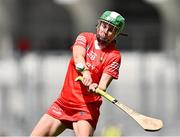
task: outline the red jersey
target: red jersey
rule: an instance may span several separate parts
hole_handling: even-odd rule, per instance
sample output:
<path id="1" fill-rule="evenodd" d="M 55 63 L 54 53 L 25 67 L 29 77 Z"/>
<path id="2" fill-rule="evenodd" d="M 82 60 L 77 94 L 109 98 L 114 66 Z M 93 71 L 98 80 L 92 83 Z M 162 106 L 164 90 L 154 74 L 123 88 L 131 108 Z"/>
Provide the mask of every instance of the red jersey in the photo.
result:
<path id="1" fill-rule="evenodd" d="M 111 43 L 105 48 L 101 49 L 98 43 L 96 38 L 96 34 L 85 32 L 80 34 L 79 34 L 73 46 L 81 46 L 85 48 L 86 50 L 86 54 L 85 58 L 86 64 L 89 69 L 90 72 L 94 83 L 99 83 L 100 80 L 103 73 L 106 73 L 110 75 L 115 79 L 117 79 L 119 74 L 119 70 L 121 59 L 120 53 L 116 48 L 116 43 L 115 41 Z M 87 103 L 96 102 L 96 101 L 100 103 L 102 100 L 101 96 L 97 95 L 98 94 L 88 92 L 87 87 L 86 87 L 80 82 L 75 82 L 75 78 L 79 75 L 80 75 L 75 68 L 75 66 L 73 58 L 71 58 L 70 61 L 67 72 L 63 87 L 60 95 L 58 99 L 59 100 L 68 106 L 75 107 L 82 106 L 86 106 Z"/>

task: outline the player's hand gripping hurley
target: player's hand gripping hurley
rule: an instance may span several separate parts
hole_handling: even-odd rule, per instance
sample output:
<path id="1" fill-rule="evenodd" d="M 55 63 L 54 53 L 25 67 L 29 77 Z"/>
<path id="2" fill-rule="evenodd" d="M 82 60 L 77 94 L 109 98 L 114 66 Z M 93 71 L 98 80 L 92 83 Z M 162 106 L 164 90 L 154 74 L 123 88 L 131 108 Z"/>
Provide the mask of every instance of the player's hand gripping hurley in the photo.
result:
<path id="1" fill-rule="evenodd" d="M 99 94 L 108 100 L 109 101 L 116 105 L 116 106 L 125 112 L 135 120 L 144 130 L 149 131 L 156 131 L 160 130 L 163 126 L 163 122 L 159 119 L 153 118 L 147 116 L 141 115 L 143 114 L 138 113 L 132 109 L 120 102 L 116 99 L 110 95 L 106 92 L 97 88 L 95 92 Z M 75 80 L 76 81 L 82 81 L 82 76 L 78 76 Z"/>

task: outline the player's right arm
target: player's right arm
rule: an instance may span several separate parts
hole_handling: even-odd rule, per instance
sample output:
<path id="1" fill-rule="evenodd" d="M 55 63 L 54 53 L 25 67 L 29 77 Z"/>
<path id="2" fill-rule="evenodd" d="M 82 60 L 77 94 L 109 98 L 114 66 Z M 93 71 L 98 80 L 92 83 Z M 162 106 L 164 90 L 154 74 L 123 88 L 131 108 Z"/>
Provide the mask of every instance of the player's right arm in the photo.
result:
<path id="1" fill-rule="evenodd" d="M 86 53 L 86 37 L 81 34 L 77 37 L 75 44 L 73 46 L 73 57 L 76 69 L 81 73 L 83 77 L 83 81 L 82 82 L 85 86 L 89 86 L 92 82 L 91 74 L 86 65 L 85 59 Z M 82 66 L 82 71 L 81 69 Z"/>

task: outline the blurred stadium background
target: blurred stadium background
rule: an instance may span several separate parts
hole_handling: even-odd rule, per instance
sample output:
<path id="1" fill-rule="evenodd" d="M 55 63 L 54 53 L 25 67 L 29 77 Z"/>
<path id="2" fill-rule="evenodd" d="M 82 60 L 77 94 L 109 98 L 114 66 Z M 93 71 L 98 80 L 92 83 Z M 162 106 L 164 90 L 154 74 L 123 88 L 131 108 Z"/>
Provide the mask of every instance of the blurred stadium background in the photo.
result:
<path id="1" fill-rule="evenodd" d="M 161 118 L 164 122 L 164 128 L 157 132 L 145 132 L 130 118 L 125 113 L 118 110 L 111 104 L 105 100 L 101 110 L 101 114 L 95 135 L 100 136 L 107 136 L 111 135 L 124 136 L 180 136 L 180 54 L 180 1 L 178 0 L 97 0 L 0 0 L 0 135 L 11 136 L 28 136 L 36 123 L 52 102 L 57 97 L 62 86 L 68 63 L 70 56 L 70 48 L 78 33 L 85 31 L 90 31 L 95 32 L 95 28 L 97 19 L 104 10 L 115 10 L 121 13 L 126 19 L 126 27 L 124 32 L 129 34 L 128 38 L 122 36 L 118 38 L 118 47 L 122 53 L 122 62 L 119 80 L 113 82 L 109 89 L 109 93 L 117 98 L 140 113 L 154 117 Z M 74 135 L 72 130 L 67 130 L 61 135 L 68 136 Z"/>

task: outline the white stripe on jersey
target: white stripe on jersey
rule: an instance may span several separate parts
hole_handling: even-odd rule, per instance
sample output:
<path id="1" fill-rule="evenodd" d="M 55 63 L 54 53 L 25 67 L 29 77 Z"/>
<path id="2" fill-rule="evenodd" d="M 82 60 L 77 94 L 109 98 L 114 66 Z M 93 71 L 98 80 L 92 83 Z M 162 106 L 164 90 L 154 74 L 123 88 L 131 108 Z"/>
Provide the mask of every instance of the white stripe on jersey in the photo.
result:
<path id="1" fill-rule="evenodd" d="M 112 64 L 111 64 L 109 69 L 111 73 L 112 72 L 117 71 L 119 69 L 120 65 L 120 64 L 116 62 L 112 62 Z"/>
<path id="2" fill-rule="evenodd" d="M 81 36 L 81 35 L 77 37 L 76 41 L 83 42 L 81 43 L 86 44 L 86 40 L 85 36 Z"/>

